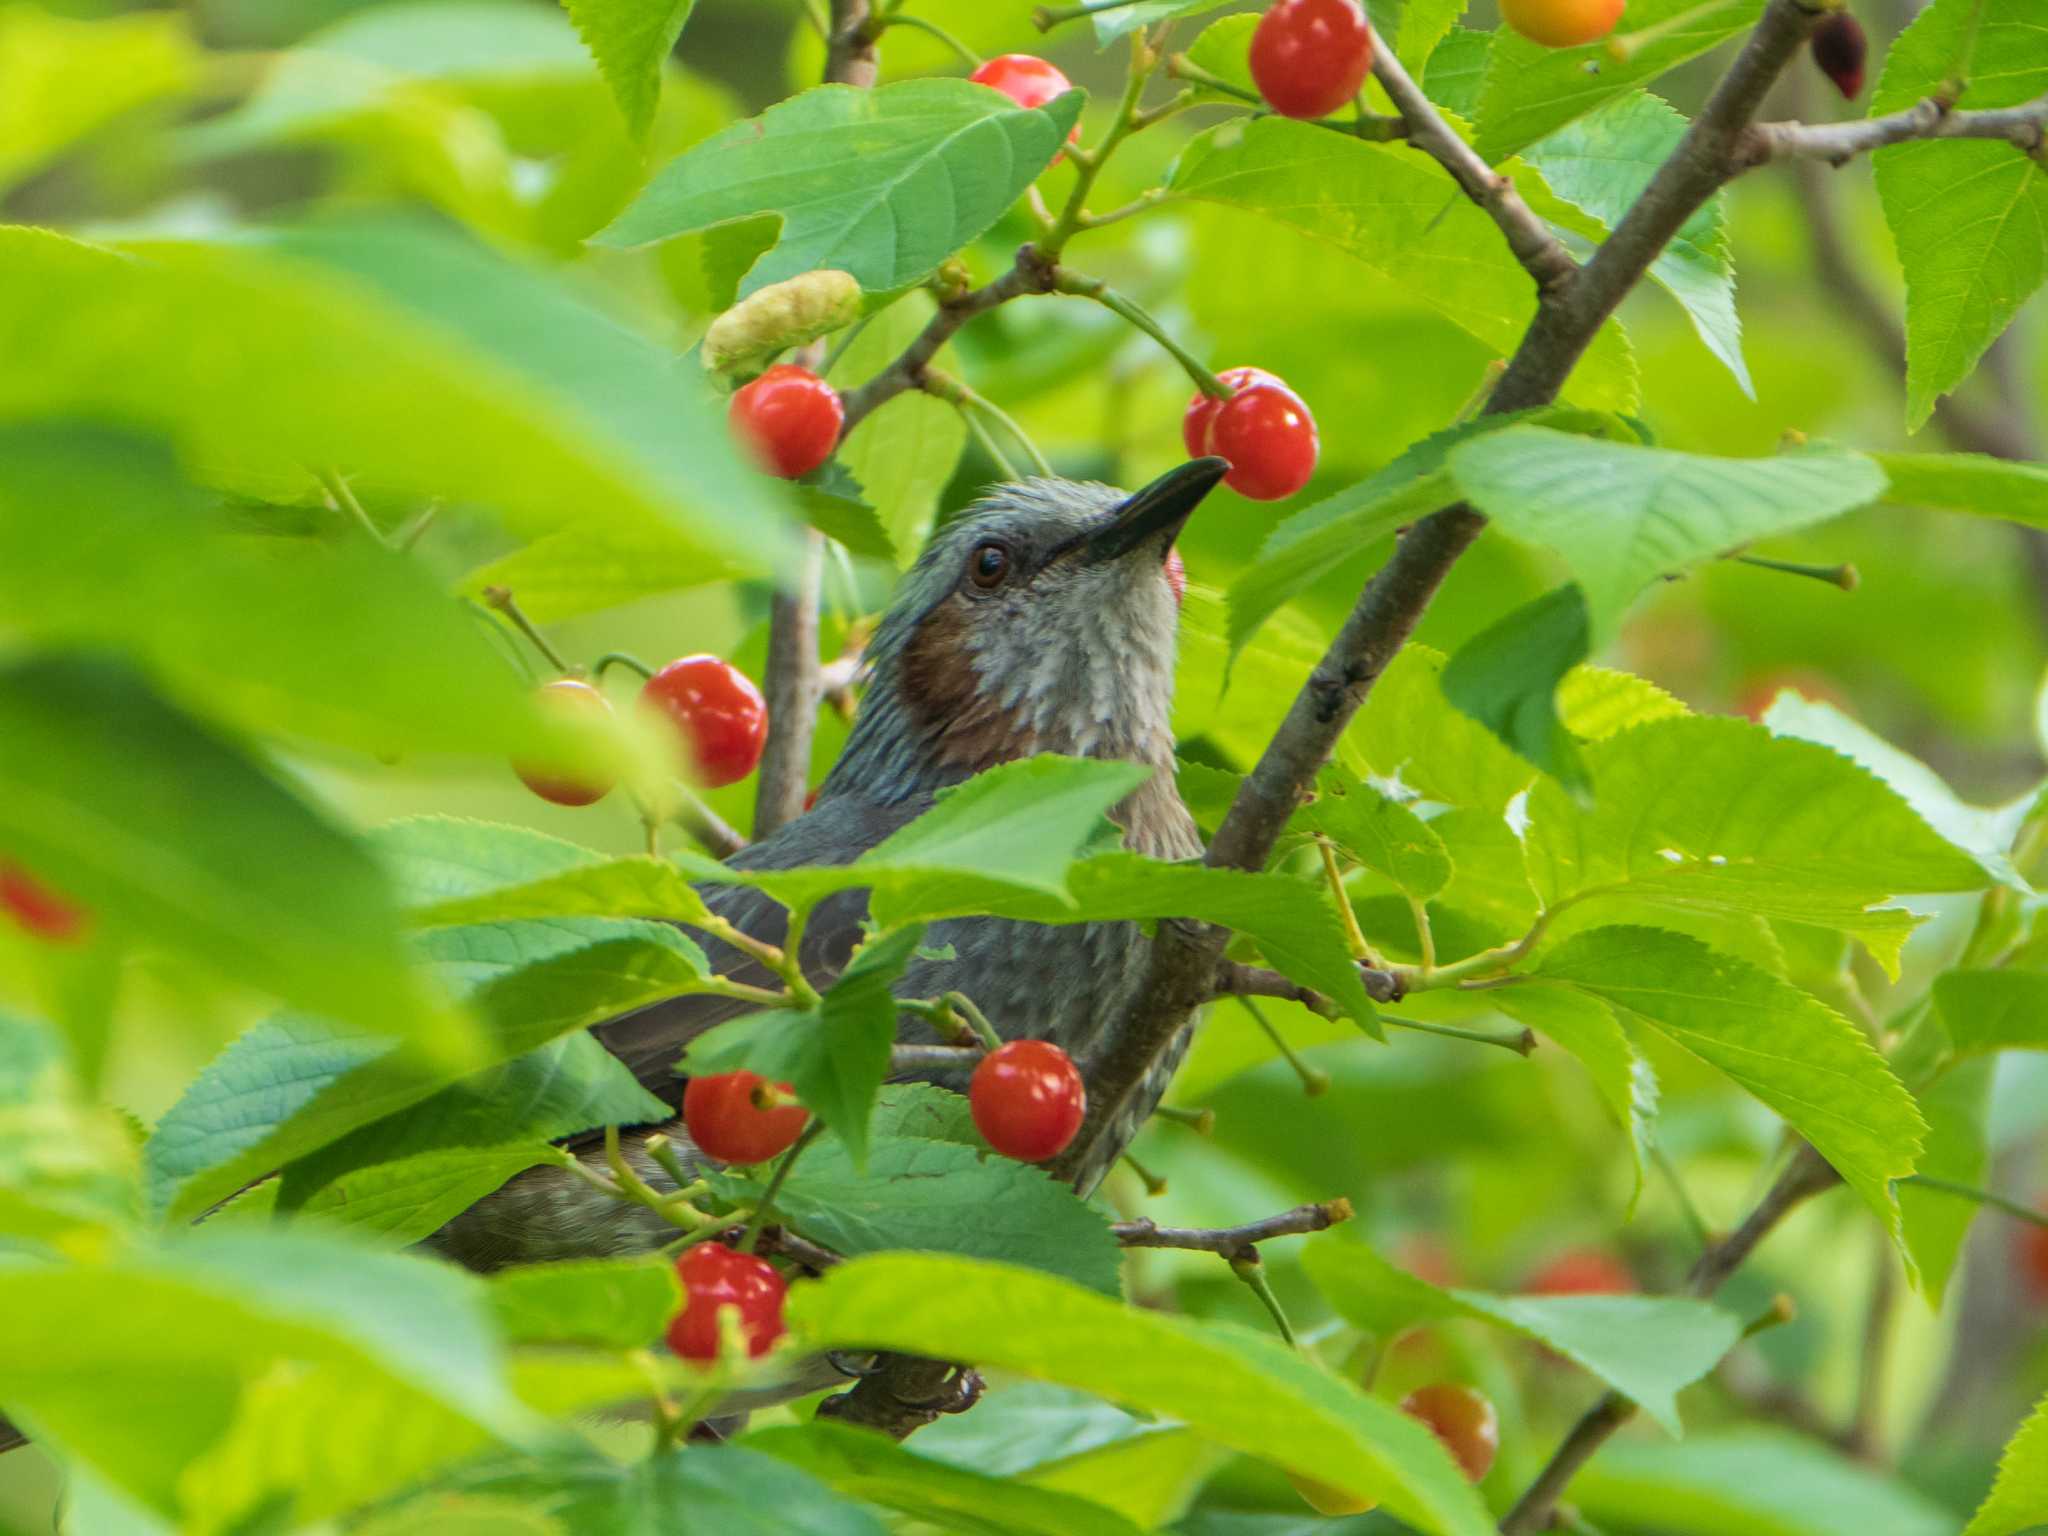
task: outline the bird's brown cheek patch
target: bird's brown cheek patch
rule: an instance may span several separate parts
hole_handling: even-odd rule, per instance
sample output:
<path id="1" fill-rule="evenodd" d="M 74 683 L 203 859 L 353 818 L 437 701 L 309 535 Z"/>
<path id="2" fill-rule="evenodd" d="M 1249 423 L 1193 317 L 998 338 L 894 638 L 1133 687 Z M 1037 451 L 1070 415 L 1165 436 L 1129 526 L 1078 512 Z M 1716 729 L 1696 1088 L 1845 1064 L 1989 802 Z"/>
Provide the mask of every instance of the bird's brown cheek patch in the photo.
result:
<path id="1" fill-rule="evenodd" d="M 968 622 L 957 596 L 936 607 L 919 626 L 905 648 L 901 665 L 904 704 L 912 727 L 931 744 L 937 762 L 974 772 L 1039 751 L 1038 734 L 979 691 L 977 675 L 968 659 Z"/>

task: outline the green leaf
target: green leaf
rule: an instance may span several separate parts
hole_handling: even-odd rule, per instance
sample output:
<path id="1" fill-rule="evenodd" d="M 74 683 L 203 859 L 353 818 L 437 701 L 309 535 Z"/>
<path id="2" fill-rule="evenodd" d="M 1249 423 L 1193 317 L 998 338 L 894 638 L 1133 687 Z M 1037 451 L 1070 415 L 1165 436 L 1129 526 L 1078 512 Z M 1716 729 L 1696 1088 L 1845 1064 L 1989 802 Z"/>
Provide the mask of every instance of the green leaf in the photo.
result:
<path id="1" fill-rule="evenodd" d="M 1901 1224 L 1890 1182 L 1913 1173 L 1926 1127 L 1912 1098 L 1862 1032 L 1822 1002 L 1748 963 L 1716 952 L 1685 935 L 1645 927 L 1610 927 L 1581 933 L 1545 956 L 1533 974 L 1542 979 L 1566 983 L 1605 1001 L 1630 1028 L 1650 1030 L 1714 1067 L 1776 1112 L 1811 1142 L 1898 1238 Z"/>
<path id="2" fill-rule="evenodd" d="M 840 543 L 852 554 L 899 563 L 897 546 L 879 511 L 866 500 L 863 486 L 836 455 L 819 470 L 795 485 L 798 512 L 811 527 Z"/>
<path id="3" fill-rule="evenodd" d="M 578 899 L 579 879 L 590 870 L 618 862 L 576 844 L 523 827 L 443 816 L 401 818 L 369 833 L 369 844 L 386 865 L 402 907 L 411 915 L 476 905 L 479 909 L 503 896 L 523 903 L 526 889 L 561 882 L 564 901 Z"/>
<path id="4" fill-rule="evenodd" d="M 85 1102 L 63 1058 L 52 1030 L 0 1009 L 0 1238 L 25 1238 L 75 1251 L 96 1236 L 131 1227 L 140 1211 L 134 1144 L 115 1112 Z"/>
<path id="5" fill-rule="evenodd" d="M 375 1515 L 351 1529 L 351 1536 L 573 1536 L 566 1528 L 545 1513 L 510 1500 L 429 1493 Z"/>
<path id="6" fill-rule="evenodd" d="M 1406 645 L 1381 676 L 1341 742 L 1339 758 L 1364 776 L 1399 785 L 1428 799 L 1497 815 L 1536 778 L 1533 770 L 1489 730 L 1446 698 L 1441 679 L 1447 663 L 1441 653 L 1420 644 Z"/>
<path id="7" fill-rule="evenodd" d="M 1051 162 L 1079 114 L 1082 96 L 1071 92 L 1038 109 L 1022 109 L 993 89 L 957 79 L 921 79 L 865 89 L 831 85 L 811 89 L 703 142 L 663 168 L 629 208 L 595 239 L 600 245 L 633 246 L 770 212 L 783 218 L 778 242 L 749 270 L 740 294 L 809 271 L 826 268 L 848 271 L 870 295 L 894 293 L 922 281 L 952 254 L 987 230 Z"/>
<path id="8" fill-rule="evenodd" d="M 891 988 L 915 954 L 923 933 L 922 925 L 916 923 L 862 944 L 813 1012 L 763 1011 L 719 1025 L 692 1042 L 685 1061 L 691 1076 L 746 1068 L 776 1082 L 786 1082 L 823 1124 L 838 1134 L 857 1173 L 865 1169 L 869 1144 L 869 1123 L 877 1092 L 888 1073 L 899 1010 Z"/>
<path id="9" fill-rule="evenodd" d="M 1684 1536 L 1866 1536 L 1950 1536 L 1957 1516 L 1905 1487 L 1900 1481 L 1805 1438 L 1780 1429 L 1741 1428 L 1694 1435 L 1677 1444 L 1621 1436 L 1608 1445 L 1573 1482 L 1572 1501 L 1586 1517 L 1606 1528 L 1652 1527 Z"/>
<path id="10" fill-rule="evenodd" d="M 399 1255 L 370 1253 L 308 1234 L 254 1229 L 198 1232 L 162 1249 L 131 1249 L 104 1265 L 0 1263 L 0 1349 L 9 1361 L 7 1399 L 45 1439 L 149 1507 L 191 1529 L 226 1529 L 266 1504 L 313 1523 L 418 1479 L 453 1457 L 472 1453 L 494 1436 L 526 1436 L 535 1427 L 504 1386 L 497 1344 L 479 1305 L 479 1282 L 443 1264 Z M 108 1393 L 124 1402 L 120 1415 L 105 1412 Z"/>
<path id="11" fill-rule="evenodd" d="M 2006 1447 L 1993 1488 L 1961 1536 L 2014 1536 L 2048 1522 L 2048 1398 L 2044 1398 Z"/>
<path id="12" fill-rule="evenodd" d="M 1226 0 L 1136 0 L 1136 3 L 1100 12 L 1091 18 L 1098 44 L 1105 47 L 1135 31 L 1161 21 L 1218 8 Z"/>
<path id="13" fill-rule="evenodd" d="M 1270 117 L 1222 124 L 1198 137 L 1184 151 L 1171 184 L 1174 192 L 1259 213 L 1340 248 L 1388 284 L 1454 323 L 1503 356 L 1514 350 L 1534 314 L 1537 299 L 1528 278 L 1484 212 L 1445 185 L 1440 170 L 1403 147 L 1369 143 L 1290 120 Z M 1608 323 L 1563 391 L 1567 399 L 1589 408 L 1631 411 L 1638 396 L 1635 362 L 1619 326 Z"/>
<path id="14" fill-rule="evenodd" d="M 651 126 L 659 97 L 663 67 L 693 9 L 696 0 L 660 0 L 652 5 L 645 0 L 564 0 L 564 5 L 608 84 L 634 138 L 644 140 Z"/>
<path id="15" fill-rule="evenodd" d="M 1410 809 L 1368 785 L 1339 765 L 1331 764 L 1319 775 L 1316 796 L 1296 814 L 1295 825 L 1328 837 L 1350 860 L 1386 877 L 1411 899 L 1423 902 L 1437 895 L 1452 877 L 1452 862 L 1439 836 Z"/>
<path id="16" fill-rule="evenodd" d="M 0 418 L 67 414 L 115 419 L 173 437 L 184 459 L 236 489 L 284 501 L 313 495 L 310 467 L 337 469 L 380 497 L 479 501 L 533 532 L 562 526 L 570 509 L 620 530 L 655 528 L 734 568 L 763 575 L 789 558 L 788 522 L 772 480 L 744 469 L 695 372 L 558 283 L 451 235 L 397 224 L 240 233 L 231 243 L 153 240 L 110 251 L 31 229 L 0 229 L 0 271 L 9 299 L 0 303 L 0 344 L 40 362 L 0 385 Z"/>
<path id="17" fill-rule="evenodd" d="M 1980 889 L 1990 882 L 1975 860 L 1939 836 L 1894 791 L 1849 759 L 1819 745 L 1776 736 L 1738 719 L 1688 716 L 1653 721 L 1585 746 L 1584 762 L 1600 794 L 1591 806 L 1581 806 L 1555 781 L 1540 780 L 1528 796 L 1526 844 L 1530 879 L 1548 907 L 1568 898 L 1635 897 L 1670 905 L 1755 913 L 1854 934 L 1889 970 L 1918 918 L 1900 907 L 1879 905 L 1902 895 Z"/>
<path id="18" fill-rule="evenodd" d="M 1583 792 L 1590 783 L 1575 738 L 1558 714 L 1558 685 L 1589 654 L 1589 620 L 1583 593 L 1576 583 L 1563 586 L 1512 612 L 1471 639 L 1452 657 L 1441 675 L 1444 695 L 1522 756 L 1572 790 Z"/>
<path id="19" fill-rule="evenodd" d="M 1431 101 L 1469 121 L 1476 115 L 1487 69 L 1491 56 L 1492 33 L 1455 26 L 1431 53 L 1424 70 L 1418 74 Z"/>
<path id="20" fill-rule="evenodd" d="M 2009 1049 L 2048 1050 L 2048 974 L 2003 970 L 1955 970 L 1936 977 L 1933 995 L 1941 1024 L 1957 1059 L 1986 1055 Z"/>
<path id="21" fill-rule="evenodd" d="M 448 1086 L 456 1071 L 397 1048 L 387 1036 L 345 1033 L 322 1021 L 282 1015 L 243 1034 L 207 1068 L 159 1123 L 143 1154 L 153 1204 L 173 1221 L 199 1213 L 249 1180 L 420 1102 Z M 706 974 L 702 954 L 666 925 L 618 920 L 569 919 L 445 930 L 420 941 L 432 966 L 465 991 L 487 1026 L 489 1058 L 507 1061 L 576 1029 L 699 987 Z"/>
<path id="22" fill-rule="evenodd" d="M 9 82 L 5 106 L 0 112 L 0 190 L 12 187 L 57 155 L 138 107 L 188 92 L 199 83 L 203 61 L 183 16 L 172 13 L 118 15 L 89 21 L 51 14 L 39 7 L 19 6 L 0 12 L 0 76 Z"/>
<path id="23" fill-rule="evenodd" d="M 1868 503 L 1884 492 L 1884 476 L 1868 457 L 1834 450 L 1804 450 L 1756 460 L 1724 459 L 1585 438 L 1527 425 L 1461 443 L 1450 455 L 1451 470 L 1468 498 L 1510 534 L 1553 550 L 1568 564 L 1586 596 L 1595 646 L 1607 641 L 1623 609 L 1649 583 L 1758 538 L 1811 525 Z"/>
<path id="24" fill-rule="evenodd" d="M 1121 1295 L 1121 1252 L 1103 1215 L 1041 1170 L 962 1144 L 904 1138 L 878 1141 L 861 1173 L 843 1143 L 826 1139 L 805 1152 L 776 1198 L 777 1209 L 800 1232 L 834 1251 L 853 1257 L 908 1249 L 1030 1267 L 1112 1297 Z M 757 1199 L 762 1186 L 731 1175 L 715 1180 L 736 1199 Z"/>
<path id="25" fill-rule="evenodd" d="M 164 703 L 127 669 L 97 661 L 42 655 L 0 669 L 0 839 L 22 863 L 95 913 L 208 964 L 222 974 L 383 1035 L 412 1035 L 436 1049 L 464 1043 L 465 1034 L 407 968 L 389 887 L 367 850 L 235 746 Z"/>
<path id="26" fill-rule="evenodd" d="M 589 1035 L 578 1031 L 446 1088 L 412 1107 L 393 1113 L 292 1164 L 285 1172 L 278 1202 L 281 1209 L 305 1208 L 333 1221 L 375 1228 L 388 1240 L 409 1241 L 424 1237 L 519 1171 L 547 1158 L 545 1142 L 604 1126 L 652 1123 L 672 1118 L 676 1109 L 642 1088 L 629 1069 Z"/>
<path id="27" fill-rule="evenodd" d="M 459 1479 L 462 1491 L 495 1495 L 544 1508 L 577 1536 L 650 1536 L 656 1532 L 715 1532 L 719 1536 L 885 1536 L 875 1515 L 841 1498 L 816 1479 L 784 1461 L 740 1446 L 688 1446 L 621 1464 L 589 1448 L 541 1459 L 482 1466 Z"/>
<path id="28" fill-rule="evenodd" d="M 906 1450 L 881 1434 L 820 1418 L 804 1426 L 781 1426 L 751 1433 L 742 1446 L 790 1463 L 848 1497 L 884 1507 L 962 1536 L 1138 1536 L 1138 1525 L 1091 1500 L 955 1466 Z"/>
<path id="29" fill-rule="evenodd" d="M 477 624 L 419 564 L 361 541 L 268 540 L 262 549 L 239 537 L 181 479 L 171 455 L 157 444 L 104 431 L 39 425 L 0 427 L 0 602 L 16 635 L 53 647 L 87 645 L 133 658 L 186 708 L 248 731 L 328 741 L 370 752 L 495 753 L 531 750 L 535 733 L 525 689 Z"/>
<path id="30" fill-rule="evenodd" d="M 1689 0 L 1631 0 L 1623 22 L 1630 32 L 1655 32 L 1654 38 L 1634 50 L 1625 64 L 1607 56 L 1604 40 L 1576 48 L 1551 49 L 1527 40 L 1503 25 L 1494 32 L 1478 109 L 1477 148 L 1489 162 L 1499 161 L 1739 33 L 1748 32 L 1762 13 L 1764 0 L 1735 0 L 1731 5 L 1706 12 Z"/>
<path id="31" fill-rule="evenodd" d="M 1260 20 L 1256 14 L 1240 14 L 1221 18 L 1209 25 L 1195 38 L 1186 51 L 1192 63 L 1255 97 L 1259 90 L 1249 71 L 1249 46 Z M 1213 92 L 1209 99 L 1220 99 Z"/>
<path id="32" fill-rule="evenodd" d="M 1888 504 L 1922 507 L 2000 519 L 2039 528 L 2048 528 L 2048 466 L 1968 453 L 1933 454 L 1881 453 L 1872 456 L 1891 482 L 1884 498 Z"/>
<path id="33" fill-rule="evenodd" d="M 524 1344 L 580 1344 L 609 1349 L 641 1349 L 655 1341 L 683 1303 L 674 1263 L 663 1256 L 625 1259 L 589 1259 L 511 1267 L 489 1277 L 489 1302 L 501 1334 L 510 1342 Z"/>
<path id="34" fill-rule="evenodd" d="M 1606 1107 L 1628 1136 L 1635 1177 L 1630 1206 L 1640 1197 L 1660 1098 L 1655 1070 L 1603 1000 L 1585 993 L 1562 988 L 1507 987 L 1494 990 L 1489 999 L 1503 1014 L 1548 1036 L 1582 1064 Z"/>
<path id="35" fill-rule="evenodd" d="M 1620 222 L 1676 147 L 1689 125 L 1686 119 L 1662 99 L 1647 92 L 1631 92 L 1558 129 L 1527 149 L 1525 158 L 1540 171 L 1550 190 L 1598 221 L 1600 237 Z M 1696 210 L 1653 263 L 1649 275 L 1685 308 L 1702 342 L 1729 370 L 1745 395 L 1754 400 L 1756 392 L 1741 350 L 1741 326 L 1735 303 L 1735 276 L 1722 199 L 1718 193 Z"/>
<path id="36" fill-rule="evenodd" d="M 986 1146 L 973 1122 L 966 1095 L 923 1082 L 888 1084 L 880 1091 L 869 1130 L 876 1141 L 898 1138 L 956 1142 L 979 1150 Z"/>
<path id="37" fill-rule="evenodd" d="M 1918 1101 L 1929 1128 L 1926 1146 L 1917 1164 L 1919 1172 L 1975 1188 L 1984 1186 L 1989 1160 L 1987 1121 L 1995 1063 L 1978 1059 L 1948 1071 L 1919 1091 Z M 1897 1189 L 1905 1243 L 1920 1273 L 1921 1288 L 1930 1305 L 1938 1308 L 1961 1254 L 1962 1245 L 1981 1206 L 1974 1200 L 1908 1182 Z"/>
<path id="38" fill-rule="evenodd" d="M 2048 275 L 2048 170 L 2011 143 L 1923 141 L 1884 148 L 1873 156 L 1874 176 L 1906 280 L 1908 427 L 1916 431 L 1929 419 L 1938 398 L 1956 388 Z M 1956 76 L 1968 79 L 1967 107 L 1988 109 L 2022 104 L 2048 91 L 2048 41 L 2032 0 L 1935 0 L 1894 40 L 1871 100 L 1872 115 L 1896 112 L 1949 90 Z M 1976 66 L 1965 56 L 1973 41 Z"/>
<path id="39" fill-rule="evenodd" d="M 602 514 L 583 518 L 472 571 L 462 580 L 462 591 L 475 598 L 492 585 L 512 590 L 529 619 L 545 623 L 749 575 L 752 563 L 706 553 L 699 542 L 652 523 L 622 529 Z"/>
<path id="40" fill-rule="evenodd" d="M 1741 1320 L 1707 1302 L 1677 1297 L 1571 1295 L 1527 1297 L 1438 1288 L 1392 1265 L 1362 1244 L 1330 1233 L 1313 1239 L 1303 1247 L 1302 1263 L 1318 1289 L 1348 1322 L 1388 1339 L 1417 1324 L 1466 1318 L 1501 1326 L 1549 1346 L 1641 1406 L 1669 1434 L 1681 1433 L 1675 1394 L 1711 1371 L 1742 1336 Z"/>
<path id="41" fill-rule="evenodd" d="M 1379 1498 L 1397 1515 L 1431 1536 L 1490 1536 L 1493 1522 L 1447 1453 L 1421 1425 L 1268 1337 L 1229 1323 L 1174 1317 L 1118 1304 L 1069 1284 L 1015 1268 L 960 1259 L 883 1255 L 838 1266 L 820 1282 L 795 1289 L 787 1306 L 791 1329 L 808 1348 L 895 1348 L 1078 1387 L 1141 1411 L 1181 1420 L 1208 1439 L 1366 1498 Z"/>

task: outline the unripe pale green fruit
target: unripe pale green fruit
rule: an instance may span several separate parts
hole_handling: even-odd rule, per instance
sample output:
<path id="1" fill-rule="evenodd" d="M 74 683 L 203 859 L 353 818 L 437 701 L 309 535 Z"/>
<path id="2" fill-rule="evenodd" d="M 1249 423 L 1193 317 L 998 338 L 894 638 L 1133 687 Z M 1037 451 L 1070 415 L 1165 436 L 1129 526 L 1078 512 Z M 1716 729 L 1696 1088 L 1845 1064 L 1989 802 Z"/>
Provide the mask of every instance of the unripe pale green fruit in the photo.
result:
<path id="1" fill-rule="evenodd" d="M 720 372 L 733 370 L 849 325 L 859 318 L 863 293 L 855 277 L 843 271 L 826 269 L 805 273 L 758 290 L 715 318 L 704 337 L 702 355 L 706 367 Z"/>

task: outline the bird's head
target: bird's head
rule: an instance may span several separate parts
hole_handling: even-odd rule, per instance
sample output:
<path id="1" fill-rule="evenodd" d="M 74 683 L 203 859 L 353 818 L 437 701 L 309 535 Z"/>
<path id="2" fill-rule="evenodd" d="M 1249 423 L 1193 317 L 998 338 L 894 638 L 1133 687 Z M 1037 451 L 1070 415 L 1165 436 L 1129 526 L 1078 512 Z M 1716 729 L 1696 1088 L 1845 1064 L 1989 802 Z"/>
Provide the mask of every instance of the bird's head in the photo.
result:
<path id="1" fill-rule="evenodd" d="M 1186 519 L 1227 470 L 1224 460 L 1208 456 L 1177 467 L 1134 494 L 1096 483 L 1043 478 L 1003 485 L 936 533 L 899 588 L 868 650 L 873 674 L 854 734 L 825 788 L 827 795 L 851 788 L 887 800 L 962 779 L 995 764 L 1041 752 L 1130 759 L 1170 769 L 1170 723 L 1177 609 L 1164 563 Z"/>

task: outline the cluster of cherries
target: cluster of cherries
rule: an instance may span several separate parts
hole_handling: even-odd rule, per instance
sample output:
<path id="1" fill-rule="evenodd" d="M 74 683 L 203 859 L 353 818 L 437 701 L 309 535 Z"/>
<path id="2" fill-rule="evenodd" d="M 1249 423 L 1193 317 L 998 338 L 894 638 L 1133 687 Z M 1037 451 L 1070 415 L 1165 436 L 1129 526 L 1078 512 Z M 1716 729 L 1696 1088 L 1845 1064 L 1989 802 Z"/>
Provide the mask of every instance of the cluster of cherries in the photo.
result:
<path id="1" fill-rule="evenodd" d="M 1080 1074 L 1064 1051 L 1045 1040 L 1019 1040 L 1004 1044 L 981 1058 L 970 1083 L 970 1109 L 976 1126 L 996 1151 L 1022 1161 L 1041 1162 L 1058 1154 L 1073 1140 L 1085 1113 L 1085 1090 Z M 720 1308 L 732 1307 L 750 1358 L 763 1354 L 786 1332 L 783 1316 L 786 1282 L 767 1261 L 714 1241 L 687 1247 L 676 1262 L 686 1302 L 666 1333 L 671 1348 L 685 1359 L 707 1361 L 720 1355 Z M 705 1155 L 726 1163 L 757 1164 L 779 1156 L 793 1146 L 809 1121 L 809 1113 L 797 1102 L 789 1084 L 773 1084 L 749 1070 L 691 1077 L 684 1092 L 683 1117 L 690 1138 Z"/>

